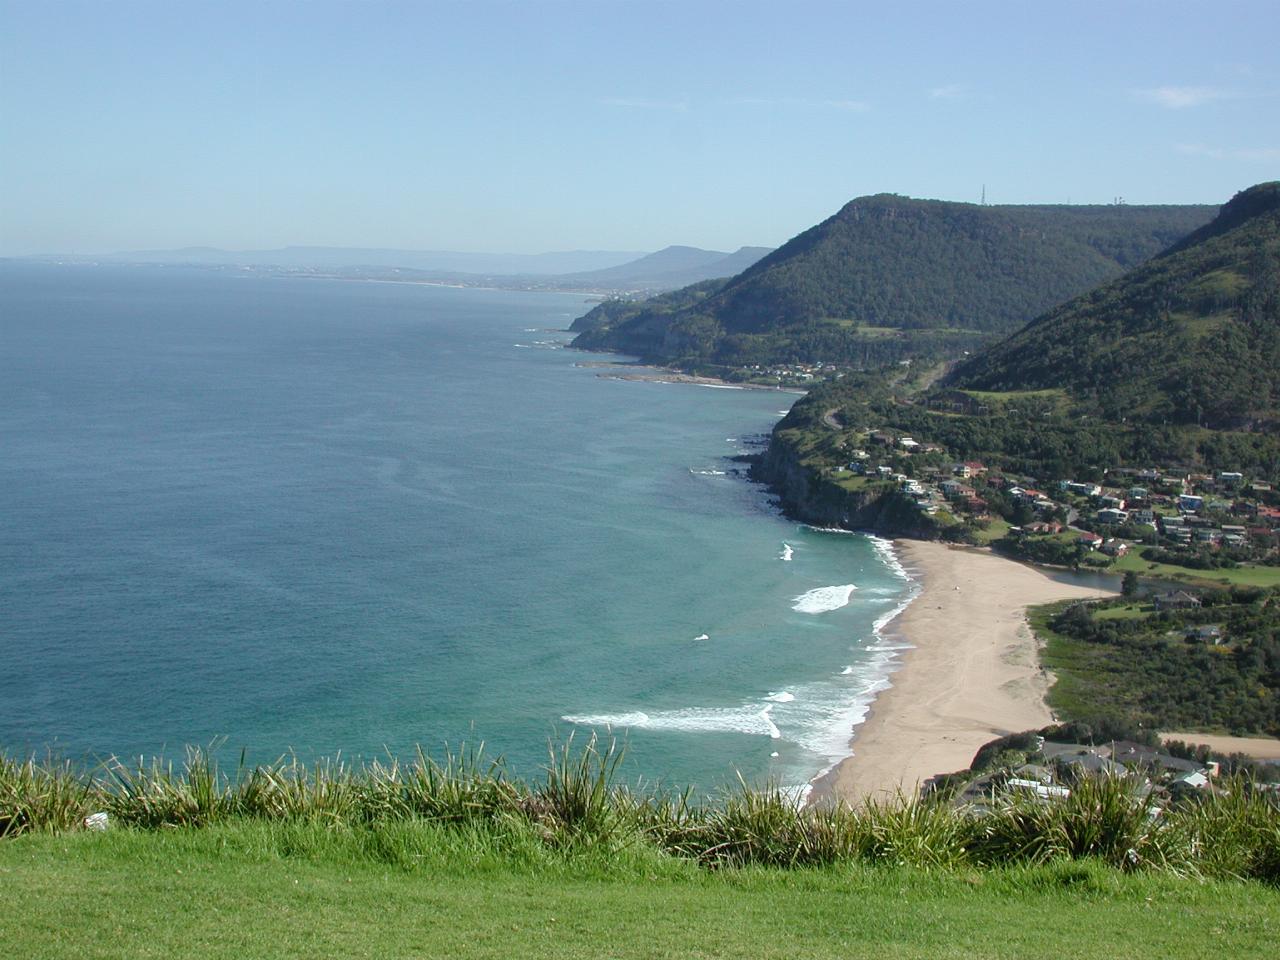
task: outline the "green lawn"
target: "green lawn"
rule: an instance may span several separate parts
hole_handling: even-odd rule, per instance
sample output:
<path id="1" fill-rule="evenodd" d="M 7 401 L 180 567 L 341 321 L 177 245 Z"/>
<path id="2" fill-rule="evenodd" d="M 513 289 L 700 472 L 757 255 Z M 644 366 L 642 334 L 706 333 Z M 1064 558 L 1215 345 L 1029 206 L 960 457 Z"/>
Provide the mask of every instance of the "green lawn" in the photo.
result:
<path id="1" fill-rule="evenodd" d="M 975 535 L 979 543 L 983 545 L 988 545 L 992 542 L 1007 535 L 1011 524 L 999 517 L 993 517 L 988 523 L 986 527 L 975 531 Z"/>
<path id="2" fill-rule="evenodd" d="M 317 957 L 798 958 L 985 958 L 1042 956 L 1211 958 L 1272 956 L 1280 928 L 1280 891 L 1250 882 L 1197 882 L 1165 876 L 1128 875 L 1089 863 L 959 874 L 858 866 L 826 870 L 730 870 L 714 873 L 652 853 L 623 854 L 610 862 L 516 849 L 497 856 L 489 843 L 419 825 L 398 827 L 422 833 L 414 844 L 366 831 L 244 823 L 196 830 L 29 836 L 0 842 L 0 955 L 17 958 L 236 958 Z"/>
<path id="3" fill-rule="evenodd" d="M 1095 620 L 1103 620 L 1142 619 L 1153 613 L 1153 608 L 1150 604 L 1138 603 L 1131 603 L 1122 605 L 1110 607 L 1096 611 L 1093 615 Z"/>
<path id="4" fill-rule="evenodd" d="M 1121 573 L 1131 570 L 1142 576 L 1158 579 L 1183 581 L 1193 585 L 1217 586 L 1228 585 L 1266 587 L 1280 586 L 1280 567 L 1258 566 L 1242 566 L 1231 569 L 1198 570 L 1167 564 L 1149 562 L 1138 555 L 1137 549 L 1132 549 L 1108 568 L 1112 572 Z"/>

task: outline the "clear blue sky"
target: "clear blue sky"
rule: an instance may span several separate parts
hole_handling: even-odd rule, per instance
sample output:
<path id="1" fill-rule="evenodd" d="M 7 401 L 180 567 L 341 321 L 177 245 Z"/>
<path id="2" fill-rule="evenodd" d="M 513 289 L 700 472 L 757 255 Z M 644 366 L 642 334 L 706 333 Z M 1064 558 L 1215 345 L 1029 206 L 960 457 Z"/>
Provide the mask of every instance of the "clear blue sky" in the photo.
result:
<path id="1" fill-rule="evenodd" d="M 857 196 L 878 191 L 976 202 L 985 183 L 990 202 L 1221 202 L 1246 185 L 1280 177 L 1280 0 L 1241 2 L 803 2 L 427 2 L 90 2 L 0 0 L 0 253 L 92 252 L 205 244 L 235 249 L 310 244 L 513 252 L 577 249 L 647 250 L 678 242 L 719 249 L 779 244 Z"/>

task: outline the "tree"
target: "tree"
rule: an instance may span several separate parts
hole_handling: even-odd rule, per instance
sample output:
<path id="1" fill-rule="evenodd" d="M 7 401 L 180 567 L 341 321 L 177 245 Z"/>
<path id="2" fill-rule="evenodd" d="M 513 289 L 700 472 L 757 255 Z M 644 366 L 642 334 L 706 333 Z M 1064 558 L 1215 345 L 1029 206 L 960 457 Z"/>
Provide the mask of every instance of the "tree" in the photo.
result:
<path id="1" fill-rule="evenodd" d="M 1124 597 L 1134 597 L 1137 593 L 1139 583 L 1137 573 L 1131 570 L 1125 572 L 1122 578 L 1121 588 L 1121 592 Z"/>

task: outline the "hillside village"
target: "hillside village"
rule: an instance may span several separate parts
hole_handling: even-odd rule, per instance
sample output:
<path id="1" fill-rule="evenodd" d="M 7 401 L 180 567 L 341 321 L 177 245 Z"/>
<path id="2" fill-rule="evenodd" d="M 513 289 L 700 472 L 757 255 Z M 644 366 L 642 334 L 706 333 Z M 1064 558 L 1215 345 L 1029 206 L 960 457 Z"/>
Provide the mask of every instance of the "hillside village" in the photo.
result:
<path id="1" fill-rule="evenodd" d="M 845 443 L 848 460 L 830 470 L 830 478 L 849 491 L 879 487 L 894 492 L 932 520 L 941 536 L 958 541 L 992 545 L 1014 555 L 1039 562 L 1172 577 L 1202 578 L 1246 565 L 1263 566 L 1262 581 L 1280 583 L 1280 499 L 1271 484 L 1230 470 L 1210 474 L 1163 468 L 1111 468 L 1099 483 L 1067 477 L 1036 477 L 1011 474 L 977 461 L 954 461 L 944 447 L 885 429 L 872 429 Z"/>

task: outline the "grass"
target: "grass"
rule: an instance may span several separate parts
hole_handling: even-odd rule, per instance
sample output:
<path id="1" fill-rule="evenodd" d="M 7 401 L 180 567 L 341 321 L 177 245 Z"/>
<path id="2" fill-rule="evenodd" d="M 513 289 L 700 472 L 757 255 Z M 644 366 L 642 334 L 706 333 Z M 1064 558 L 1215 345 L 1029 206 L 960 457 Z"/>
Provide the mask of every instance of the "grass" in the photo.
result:
<path id="1" fill-rule="evenodd" d="M 165 831 L 118 830 L 102 834 L 30 834 L 0 845 L 0 878 L 7 893 L 0 907 L 0 954 L 34 960 L 196 956 L 210 958 L 437 956 L 599 958 L 980 958 L 1023 957 L 1050 953 L 1078 958 L 1270 956 L 1280 929 L 1280 892 L 1255 883 L 1202 882 L 1161 875 L 1120 872 L 1093 862 L 1067 862 L 972 873 L 858 864 L 803 869 L 757 868 L 710 871 L 642 847 L 601 858 L 591 851 L 550 851 L 531 833 L 513 832 L 498 846 L 493 835 L 416 821 L 373 828 L 245 821 Z"/>
<path id="2" fill-rule="evenodd" d="M 985 527 L 975 530 L 975 536 L 981 545 L 987 545 L 1007 535 L 1011 525 L 1001 517 L 992 517 Z"/>
<path id="3" fill-rule="evenodd" d="M 636 793 L 613 783 L 621 755 L 614 744 L 591 740 L 551 748 L 543 781 L 516 782 L 478 749 L 351 768 L 331 762 L 307 767 L 290 757 L 270 766 L 222 770 L 207 751 L 190 750 L 184 764 L 140 763 L 83 771 L 64 763 L 0 761 L 0 957 L 349 956 L 767 957 L 1014 957 L 1043 952 L 1047 944 L 1072 957 L 1264 955 L 1280 929 L 1280 813 L 1269 798 L 1235 781 L 1224 795 L 1154 819 L 1120 779 L 1084 782 L 1061 804 L 1011 797 L 980 818 L 941 802 L 906 800 L 861 808 L 801 808 L 780 789 L 741 789 L 714 802 L 693 802 L 686 793 Z M 112 825 L 102 833 L 82 828 L 84 816 L 107 811 Z"/>
<path id="4" fill-rule="evenodd" d="M 1198 570 L 1167 564 L 1150 562 L 1138 555 L 1138 550 L 1134 549 L 1114 562 L 1108 569 L 1113 572 L 1121 573 L 1131 571 L 1148 578 L 1185 582 L 1192 586 L 1220 587 L 1224 585 L 1249 586 L 1266 588 L 1280 586 L 1280 567 L 1260 566 L 1240 566 L 1230 569 Z"/>
<path id="5" fill-rule="evenodd" d="M 1139 602 L 1109 606 L 1096 610 L 1093 614 L 1094 620 L 1123 620 L 1144 619 L 1152 613 L 1153 609 L 1151 605 Z"/>

